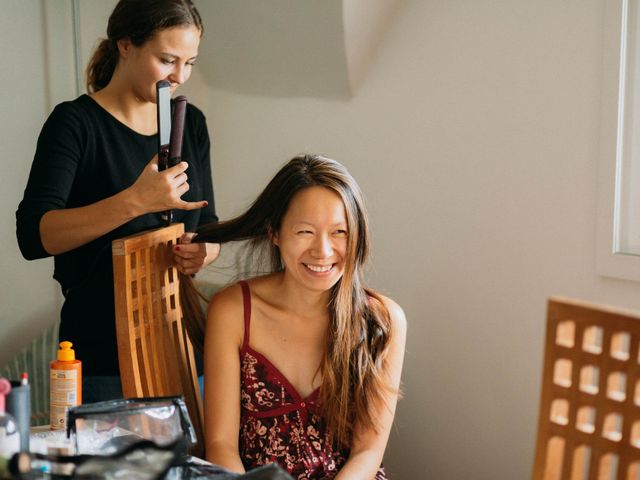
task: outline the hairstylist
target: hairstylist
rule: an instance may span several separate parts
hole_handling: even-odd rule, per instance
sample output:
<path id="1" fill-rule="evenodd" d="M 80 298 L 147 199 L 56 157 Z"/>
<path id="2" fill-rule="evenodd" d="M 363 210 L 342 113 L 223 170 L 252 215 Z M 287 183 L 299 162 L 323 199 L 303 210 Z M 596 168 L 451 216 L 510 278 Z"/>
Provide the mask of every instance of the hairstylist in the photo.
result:
<path id="1" fill-rule="evenodd" d="M 61 314 L 60 338 L 73 342 L 77 357 L 83 361 L 83 402 L 90 402 L 121 397 L 114 315 L 113 277 L 111 253 L 111 240 L 163 225 L 160 212 L 173 209 L 175 221 L 185 223 L 185 232 L 193 232 L 198 226 L 216 221 L 210 162 L 210 142 L 204 115 L 192 105 L 187 106 L 182 162 L 162 172 L 158 172 L 157 157 L 156 81 L 169 80 L 172 93 L 189 78 L 196 59 L 203 27 L 199 13 L 190 0 L 120 0 L 109 18 L 106 39 L 99 44 L 87 68 L 87 95 L 57 105 L 42 128 L 27 185 L 17 212 L 17 237 L 22 254 L 28 259 L 55 256 L 54 278 L 60 283 L 65 299 Z M 194 233 L 186 233 L 174 251 L 175 260 L 181 273 L 193 274 L 214 260 L 219 252 L 219 245 L 210 243 L 190 243 Z"/>

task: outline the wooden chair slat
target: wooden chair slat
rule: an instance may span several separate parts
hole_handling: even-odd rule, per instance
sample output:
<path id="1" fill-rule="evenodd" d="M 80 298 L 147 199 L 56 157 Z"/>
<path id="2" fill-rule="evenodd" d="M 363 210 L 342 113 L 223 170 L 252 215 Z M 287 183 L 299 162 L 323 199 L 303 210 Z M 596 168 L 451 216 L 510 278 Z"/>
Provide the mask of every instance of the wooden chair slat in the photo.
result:
<path id="1" fill-rule="evenodd" d="M 640 313 L 554 296 L 548 303 L 542 385 L 535 456 L 532 479 L 537 480 L 588 478 L 631 479 L 631 472 L 640 472 Z M 561 338 L 560 332 L 574 332 L 567 338 Z"/>
<path id="2" fill-rule="evenodd" d="M 141 233 L 114 241 L 112 245 L 118 351 L 124 398 L 137 397 L 154 397 L 174 395 L 183 395 L 198 438 L 198 444 L 192 453 L 199 456 L 204 454 L 204 442 L 202 405 L 193 349 L 183 325 L 179 293 L 179 275 L 173 263 L 172 246 L 176 244 L 184 231 L 184 224 L 173 224 L 167 227 Z"/>

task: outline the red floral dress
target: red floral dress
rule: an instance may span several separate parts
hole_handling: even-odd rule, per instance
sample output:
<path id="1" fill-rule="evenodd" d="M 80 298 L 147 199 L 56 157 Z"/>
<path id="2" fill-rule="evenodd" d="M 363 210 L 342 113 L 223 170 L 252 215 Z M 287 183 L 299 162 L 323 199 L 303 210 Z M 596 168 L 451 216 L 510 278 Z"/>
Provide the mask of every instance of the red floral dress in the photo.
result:
<path id="1" fill-rule="evenodd" d="M 239 444 L 241 460 L 247 470 L 269 463 L 277 463 L 296 480 L 332 479 L 349 457 L 349 449 L 338 449 L 334 440 L 318 410 L 318 389 L 304 399 L 275 366 L 265 356 L 249 347 L 251 307 L 250 291 L 247 282 L 240 282 L 243 291 L 244 311 L 244 340 L 240 351 L 241 367 L 241 414 Z M 374 479 L 387 480 L 384 470 L 381 466 Z"/>

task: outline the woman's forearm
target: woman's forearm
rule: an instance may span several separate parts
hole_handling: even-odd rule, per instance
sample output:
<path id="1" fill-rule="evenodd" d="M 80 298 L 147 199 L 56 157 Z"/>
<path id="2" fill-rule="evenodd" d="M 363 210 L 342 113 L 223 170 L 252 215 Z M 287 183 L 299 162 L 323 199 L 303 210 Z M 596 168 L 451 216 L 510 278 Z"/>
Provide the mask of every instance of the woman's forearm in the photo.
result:
<path id="1" fill-rule="evenodd" d="M 363 451 L 358 453 L 350 455 L 347 461 L 336 476 L 334 480 L 373 480 L 375 477 L 378 470 L 379 470 L 381 461 L 375 451 Z"/>
<path id="2" fill-rule="evenodd" d="M 181 199 L 182 195 L 188 191 L 187 175 L 183 172 L 188 168 L 187 162 L 182 162 L 168 169 L 158 172 L 157 154 L 148 164 L 132 186 L 108 198 L 84 207 L 55 210 L 49 211 L 41 217 L 39 228 L 42 245 L 49 254 L 58 255 L 83 245 L 107 233 L 134 218 L 149 212 L 157 212 L 170 209 L 192 210 L 206 207 L 207 201 L 188 202 Z"/>
<path id="3" fill-rule="evenodd" d="M 231 447 L 219 446 L 208 444 L 206 450 L 206 460 L 236 473 L 245 473 L 245 469 L 242 463 L 237 450 Z"/>
<path id="4" fill-rule="evenodd" d="M 109 232 L 145 212 L 127 188 L 113 196 L 89 205 L 82 207 L 48 211 L 41 217 L 39 228 L 42 245 L 49 254 L 56 255 L 64 253 L 84 245 Z"/>

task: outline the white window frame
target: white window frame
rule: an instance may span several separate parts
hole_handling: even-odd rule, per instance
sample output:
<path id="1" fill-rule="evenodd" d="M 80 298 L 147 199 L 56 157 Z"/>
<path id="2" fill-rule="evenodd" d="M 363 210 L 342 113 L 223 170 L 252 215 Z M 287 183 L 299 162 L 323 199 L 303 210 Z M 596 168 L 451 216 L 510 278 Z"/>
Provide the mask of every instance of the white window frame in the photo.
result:
<path id="1" fill-rule="evenodd" d="M 629 117 L 624 115 L 627 98 L 626 89 L 629 74 L 626 60 L 632 47 L 638 49 L 635 54 L 640 54 L 640 46 L 636 40 L 634 47 L 627 44 L 631 34 L 640 39 L 640 21 L 630 22 L 629 11 L 635 11 L 637 16 L 640 0 L 606 0 L 603 38 L 601 134 L 598 180 L 597 245 L 596 263 L 598 273 L 604 276 L 640 281 L 640 252 L 629 252 L 627 248 L 621 248 L 621 233 L 629 227 L 623 223 L 629 220 L 621 212 L 623 188 L 626 184 L 623 180 L 623 176 L 626 172 L 624 155 L 626 154 L 624 126 Z M 636 123 L 640 125 L 640 118 L 635 118 Z M 636 31 L 630 31 L 633 25 Z"/>

